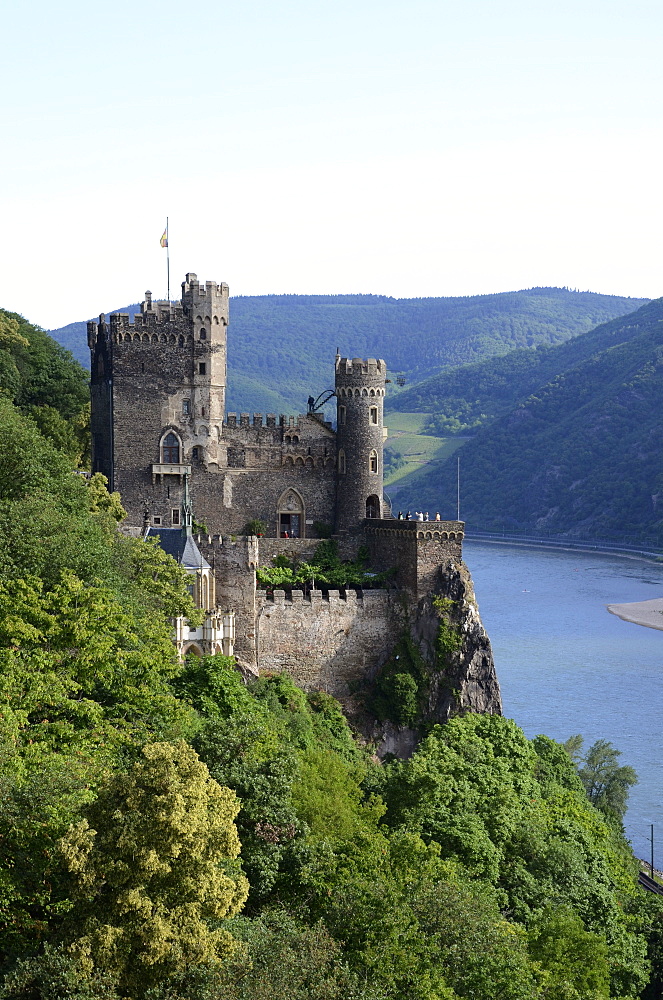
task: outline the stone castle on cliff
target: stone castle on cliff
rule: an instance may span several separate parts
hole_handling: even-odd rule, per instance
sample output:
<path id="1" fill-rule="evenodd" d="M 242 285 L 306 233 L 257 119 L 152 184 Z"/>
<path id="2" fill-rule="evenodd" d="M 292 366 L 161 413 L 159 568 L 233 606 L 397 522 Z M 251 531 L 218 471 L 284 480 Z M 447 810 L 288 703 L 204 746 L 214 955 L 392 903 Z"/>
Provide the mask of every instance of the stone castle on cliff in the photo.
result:
<path id="1" fill-rule="evenodd" d="M 358 679 L 376 675 L 405 629 L 413 633 L 424 654 L 434 639 L 431 630 L 433 597 L 456 590 L 463 606 L 462 627 L 477 640 L 465 658 L 469 674 L 478 655 L 475 684 L 468 675 L 460 707 L 499 711 L 499 695 L 488 642 L 481 625 L 461 553 L 464 525 L 461 521 L 421 522 L 394 519 L 383 492 L 383 406 L 388 379 L 385 361 L 335 356 L 336 429 L 309 398 L 308 412 L 295 416 L 226 413 L 228 285 L 200 281 L 190 272 L 182 284 L 182 302 L 153 301 L 149 291 L 133 323 L 122 313 L 88 323 L 91 370 L 93 471 L 106 475 L 110 489 L 120 491 L 129 526 L 158 538 L 194 576 L 196 598 L 208 614 L 206 626 L 187 635 L 187 623 L 178 622 L 178 646 L 182 652 L 234 651 L 242 668 L 254 673 L 287 670 L 299 684 L 345 697 Z M 296 561 L 309 559 L 322 538 L 332 533 L 342 558 L 354 559 L 361 545 L 367 545 L 373 570 L 395 569 L 394 586 L 389 589 L 267 593 L 256 588 L 256 569 L 282 554 Z M 192 538 L 192 510 L 210 533 Z M 452 710 L 453 697 L 437 699 L 440 718 Z M 259 537 L 251 523 L 265 527 Z"/>

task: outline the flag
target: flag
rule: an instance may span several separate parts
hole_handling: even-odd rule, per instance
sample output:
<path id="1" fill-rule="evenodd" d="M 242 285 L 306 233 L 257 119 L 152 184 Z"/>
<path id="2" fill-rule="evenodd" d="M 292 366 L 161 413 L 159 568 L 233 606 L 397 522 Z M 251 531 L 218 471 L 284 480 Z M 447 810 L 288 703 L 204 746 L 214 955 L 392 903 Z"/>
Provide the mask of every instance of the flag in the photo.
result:
<path id="1" fill-rule="evenodd" d="M 167 247 L 168 247 L 168 228 L 166 227 L 160 240 L 160 244 L 162 248 Z"/>

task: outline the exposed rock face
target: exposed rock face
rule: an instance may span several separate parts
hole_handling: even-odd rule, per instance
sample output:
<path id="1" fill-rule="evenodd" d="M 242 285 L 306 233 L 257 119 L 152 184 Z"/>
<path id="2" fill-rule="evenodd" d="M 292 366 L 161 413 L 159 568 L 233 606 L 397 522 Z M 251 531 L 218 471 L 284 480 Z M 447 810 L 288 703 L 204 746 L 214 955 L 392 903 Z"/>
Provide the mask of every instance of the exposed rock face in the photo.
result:
<path id="1" fill-rule="evenodd" d="M 404 759 L 409 759 L 415 751 L 421 739 L 419 730 L 404 726 L 399 726 L 389 721 L 375 725 L 370 733 L 370 739 L 376 746 L 377 756 L 381 759 L 389 755 Z"/>
<path id="2" fill-rule="evenodd" d="M 432 723 L 443 723 L 453 716 L 467 712 L 502 714 L 501 696 L 489 639 L 480 618 L 470 573 L 463 561 L 450 559 L 439 568 L 434 593 L 428 594 L 407 611 L 410 634 L 422 656 L 427 680 L 425 704 L 422 713 L 423 727 Z M 391 754 L 404 758 L 411 756 L 421 737 L 420 730 L 388 721 L 367 726 L 365 721 L 360 727 L 376 744 L 379 758 Z M 440 648 L 440 627 L 453 649 Z"/>
<path id="3" fill-rule="evenodd" d="M 425 656 L 426 662 L 432 666 L 430 690 L 425 721 L 445 722 L 450 716 L 466 711 L 492 714 L 502 714 L 501 696 L 489 638 L 481 622 L 470 573 L 464 562 L 450 561 L 440 569 L 436 588 L 437 594 L 453 602 L 442 616 L 463 641 L 458 650 L 448 655 L 444 671 L 440 671 L 436 656 L 436 640 L 441 619 L 430 595 L 420 602 L 413 629 L 413 635 Z"/>

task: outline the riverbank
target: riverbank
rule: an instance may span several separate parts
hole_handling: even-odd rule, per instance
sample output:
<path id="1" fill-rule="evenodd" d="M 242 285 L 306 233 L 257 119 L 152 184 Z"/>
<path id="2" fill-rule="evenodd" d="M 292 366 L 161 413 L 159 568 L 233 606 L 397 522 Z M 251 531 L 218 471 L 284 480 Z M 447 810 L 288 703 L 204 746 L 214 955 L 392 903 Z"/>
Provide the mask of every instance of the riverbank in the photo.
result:
<path id="1" fill-rule="evenodd" d="M 639 625 L 663 631 L 663 598 L 656 598 L 648 601 L 607 605 L 607 610 L 621 619 Z"/>

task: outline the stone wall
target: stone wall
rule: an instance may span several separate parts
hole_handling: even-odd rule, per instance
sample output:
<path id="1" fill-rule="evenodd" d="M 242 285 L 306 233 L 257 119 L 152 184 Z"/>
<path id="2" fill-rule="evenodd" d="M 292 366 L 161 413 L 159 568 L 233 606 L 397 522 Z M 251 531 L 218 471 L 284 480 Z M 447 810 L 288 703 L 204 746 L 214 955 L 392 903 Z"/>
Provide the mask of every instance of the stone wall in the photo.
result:
<path id="1" fill-rule="evenodd" d="M 223 534 L 240 534 L 249 520 L 259 519 L 265 522 L 267 535 L 275 537 L 277 533 L 277 515 L 279 510 L 297 512 L 301 517 L 300 529 L 304 536 L 314 535 L 314 522 L 333 524 L 336 486 L 333 459 L 322 460 L 315 466 L 282 461 L 282 447 L 280 441 L 274 446 L 272 459 L 262 450 L 263 467 L 257 466 L 255 455 L 246 455 L 251 446 L 237 433 L 230 430 L 230 436 L 224 443 L 237 454 L 245 453 L 246 467 L 225 468 L 217 466 L 192 465 L 190 489 L 193 508 L 197 518 L 205 523 L 209 530 Z"/>
<path id="2" fill-rule="evenodd" d="M 258 539 L 252 536 L 244 536 L 234 540 L 230 537 L 211 536 L 200 536 L 195 537 L 199 548 L 213 569 L 215 578 L 216 604 L 221 611 L 235 611 L 236 629 L 235 654 L 241 667 L 257 674 L 256 651 L 256 610 L 255 569 L 258 564 Z"/>
<path id="3" fill-rule="evenodd" d="M 364 529 L 369 549 L 372 567 L 381 571 L 397 568 L 395 582 L 417 600 L 436 589 L 438 568 L 449 558 L 462 560 L 462 541 L 464 533 L 464 523 L 457 521 L 433 521 L 425 522 L 393 520 L 366 521 Z"/>
<path id="4" fill-rule="evenodd" d="M 501 712 L 500 694 L 489 641 L 481 622 L 469 572 L 460 557 L 460 540 L 427 539 L 425 525 L 388 533 L 385 544 L 387 562 L 400 554 L 411 582 L 408 588 L 323 593 L 315 589 L 309 596 L 296 589 L 291 595 L 277 589 L 271 597 L 255 588 L 255 569 L 260 565 L 268 565 L 278 553 L 296 560 L 309 559 L 319 541 L 303 539 L 197 537 L 198 546 L 215 571 L 218 607 L 235 610 L 237 623 L 236 656 L 243 671 L 254 674 L 287 672 L 302 688 L 325 690 L 340 699 L 357 726 L 381 745 L 387 735 L 379 733 L 352 694 L 377 675 L 402 635 L 408 632 L 420 650 L 430 678 L 428 702 L 423 714 L 425 722 L 443 722 L 458 711 Z M 443 614 L 462 642 L 444 665 L 438 661 L 436 644 L 441 611 L 435 605 L 435 596 L 447 597 L 450 603 Z M 360 536 L 345 539 L 343 558 L 353 557 L 349 547 L 361 541 Z M 391 734 L 396 741 L 413 734 Z"/>
<path id="5" fill-rule="evenodd" d="M 403 629 L 402 606 L 394 593 L 383 590 L 364 591 L 362 595 L 350 590 L 342 597 L 337 590 L 324 595 L 319 591 L 314 591 L 306 599 L 300 590 L 287 597 L 283 591 L 276 590 L 272 599 L 260 591 L 256 596 L 257 614 L 258 660 L 260 672 L 287 672 L 302 688 L 323 690 L 343 700 L 347 699 L 354 682 L 373 676 L 388 658 Z"/>
<path id="6" fill-rule="evenodd" d="M 317 538 L 291 539 L 284 539 L 272 537 L 260 537 L 259 542 L 259 566 L 271 566 L 275 557 L 283 555 L 292 562 L 310 561 L 320 543 L 321 539 Z M 353 561 L 357 559 L 358 549 L 362 542 L 362 537 L 358 535 L 344 535 L 333 539 L 336 544 L 339 558 L 343 561 Z"/>

